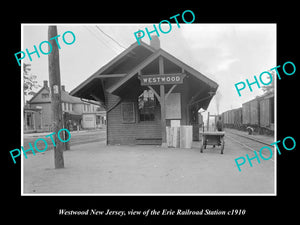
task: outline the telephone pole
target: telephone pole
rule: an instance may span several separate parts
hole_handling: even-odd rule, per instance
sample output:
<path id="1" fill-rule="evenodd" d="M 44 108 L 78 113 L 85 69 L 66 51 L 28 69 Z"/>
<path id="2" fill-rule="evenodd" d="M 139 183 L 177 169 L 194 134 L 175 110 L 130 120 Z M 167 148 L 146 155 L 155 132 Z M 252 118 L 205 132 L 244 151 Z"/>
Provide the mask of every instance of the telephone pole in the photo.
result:
<path id="1" fill-rule="evenodd" d="M 62 108 L 61 101 L 61 83 L 60 78 L 59 55 L 59 50 L 55 39 L 49 40 L 53 37 L 57 36 L 57 26 L 49 26 L 48 31 L 48 40 L 52 46 L 52 51 L 49 55 L 48 59 L 49 65 L 49 79 L 51 98 L 51 112 L 53 124 L 54 131 L 55 133 L 54 138 L 56 146 L 54 148 L 54 155 L 55 167 L 56 169 L 60 168 L 64 168 L 64 160 L 63 156 L 64 144 L 58 138 L 58 131 L 63 128 Z"/>

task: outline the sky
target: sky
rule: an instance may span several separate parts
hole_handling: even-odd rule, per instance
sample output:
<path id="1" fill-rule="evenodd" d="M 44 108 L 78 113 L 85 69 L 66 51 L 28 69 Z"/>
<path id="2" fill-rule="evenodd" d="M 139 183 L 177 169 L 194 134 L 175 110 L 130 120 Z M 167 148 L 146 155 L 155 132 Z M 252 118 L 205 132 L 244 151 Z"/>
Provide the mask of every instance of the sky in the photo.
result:
<path id="1" fill-rule="evenodd" d="M 248 101 L 263 93 L 256 85 L 252 85 L 253 93 L 248 88 L 242 91 L 240 98 L 233 84 L 247 80 L 254 81 L 254 75 L 258 78 L 261 73 L 276 66 L 276 24 L 202 24 L 198 23 L 186 24 L 181 24 L 179 29 L 175 22 L 172 26 L 172 30 L 167 34 L 160 33 L 160 44 L 161 48 L 216 82 L 219 87 L 207 110 L 212 114 L 221 113 L 228 110 L 241 107 L 243 103 Z M 71 91 L 90 76 L 136 41 L 134 34 L 138 30 L 147 28 L 153 30 L 153 24 L 49 24 L 57 26 L 58 32 L 61 36 L 67 31 L 71 31 L 75 34 L 76 40 L 72 45 L 67 45 L 58 37 L 61 48 L 59 51 L 61 84 L 66 86 L 66 91 Z M 28 48 L 29 52 L 34 50 L 33 46 L 38 47 L 41 42 L 48 40 L 48 24 L 22 24 L 21 52 Z M 31 64 L 31 73 L 37 76 L 38 83 L 42 86 L 44 80 L 48 80 L 48 56 L 41 54 L 39 59 L 34 53 L 31 62 L 27 56 L 22 62 Z M 95 25 L 118 42 L 113 41 L 99 30 Z M 149 39 L 146 34 L 142 41 L 149 44 Z M 168 30 L 168 27 L 161 26 L 163 30 Z"/>

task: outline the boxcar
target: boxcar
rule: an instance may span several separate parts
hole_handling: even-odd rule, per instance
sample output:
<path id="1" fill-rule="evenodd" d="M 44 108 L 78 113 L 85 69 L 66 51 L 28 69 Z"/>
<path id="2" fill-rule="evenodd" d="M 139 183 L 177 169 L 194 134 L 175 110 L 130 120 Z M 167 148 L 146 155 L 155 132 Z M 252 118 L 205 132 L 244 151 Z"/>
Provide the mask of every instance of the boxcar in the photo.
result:
<path id="1" fill-rule="evenodd" d="M 243 110 L 243 124 L 246 125 L 259 125 L 259 102 L 258 98 L 257 98 L 243 104 L 242 106 Z"/>
<path id="2" fill-rule="evenodd" d="M 227 111 L 226 111 L 222 113 L 222 117 L 224 125 L 227 125 L 228 123 L 228 115 Z"/>
<path id="3" fill-rule="evenodd" d="M 241 108 L 237 108 L 239 109 L 235 109 L 229 110 L 227 111 L 222 113 L 222 119 L 225 126 L 230 128 L 235 127 L 239 127 L 240 123 L 241 125 L 241 120 L 242 116 L 241 115 L 242 113 Z"/>
<path id="4" fill-rule="evenodd" d="M 250 124 L 253 125 L 259 125 L 259 100 L 257 99 L 253 99 L 250 103 Z"/>
<path id="5" fill-rule="evenodd" d="M 261 96 L 251 100 L 243 104 L 241 108 L 234 109 L 226 111 L 227 112 L 222 113 L 222 117 L 225 127 L 241 129 L 245 129 L 247 126 L 251 126 L 255 128 L 257 132 L 261 133 L 272 134 L 274 131 L 274 93 L 273 92 L 267 93 Z"/>
<path id="6" fill-rule="evenodd" d="M 224 124 L 228 126 L 227 127 L 233 123 L 231 123 L 230 110 L 229 110 L 225 112 L 224 115 Z"/>
<path id="7" fill-rule="evenodd" d="M 234 122 L 234 110 L 232 109 L 233 110 L 229 110 L 228 115 L 229 124 L 232 124 L 233 126 Z"/>
<path id="8" fill-rule="evenodd" d="M 261 99 L 259 103 L 260 119 L 260 127 L 265 128 L 272 130 L 274 130 L 274 94 L 269 94 L 271 95 L 267 95 L 262 98 Z"/>
<path id="9" fill-rule="evenodd" d="M 234 125 L 237 129 L 238 128 L 242 126 L 242 107 L 235 109 L 234 112 Z"/>
<path id="10" fill-rule="evenodd" d="M 242 112 L 243 116 L 242 121 L 243 124 L 250 124 L 250 106 L 249 102 L 242 104 Z"/>

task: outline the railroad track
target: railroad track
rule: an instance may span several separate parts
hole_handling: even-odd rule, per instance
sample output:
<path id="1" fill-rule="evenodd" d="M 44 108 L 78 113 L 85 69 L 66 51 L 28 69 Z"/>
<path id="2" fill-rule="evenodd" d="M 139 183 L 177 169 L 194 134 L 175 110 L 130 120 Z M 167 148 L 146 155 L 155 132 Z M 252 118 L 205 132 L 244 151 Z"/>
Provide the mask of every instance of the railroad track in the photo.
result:
<path id="1" fill-rule="evenodd" d="M 271 145 L 270 144 L 263 141 L 255 138 L 253 137 L 248 136 L 241 134 L 233 132 L 227 130 L 226 133 L 234 134 L 235 135 L 248 139 L 252 140 L 259 143 L 264 144 L 264 146 L 275 147 Z"/>
<path id="2" fill-rule="evenodd" d="M 233 132 L 226 130 L 225 138 L 228 138 L 234 142 L 238 143 L 239 144 L 248 150 L 253 151 L 257 151 L 258 153 L 260 149 L 265 146 L 271 147 L 272 148 L 274 154 L 274 146 L 271 146 L 270 143 L 267 143 L 261 140 L 241 134 Z M 266 158 L 268 158 L 268 156 L 266 156 L 263 154 Z M 272 159 L 271 159 L 272 161 L 274 160 Z"/>

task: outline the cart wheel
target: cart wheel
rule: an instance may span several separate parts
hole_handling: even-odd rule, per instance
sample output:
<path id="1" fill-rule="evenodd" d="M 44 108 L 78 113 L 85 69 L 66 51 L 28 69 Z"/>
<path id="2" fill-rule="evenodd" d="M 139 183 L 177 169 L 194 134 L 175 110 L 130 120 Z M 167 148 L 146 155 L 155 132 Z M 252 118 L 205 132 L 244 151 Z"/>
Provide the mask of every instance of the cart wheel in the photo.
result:
<path id="1" fill-rule="evenodd" d="M 223 139 L 222 138 L 221 150 L 221 154 L 223 154 L 225 144 L 225 140 Z"/>
<path id="2" fill-rule="evenodd" d="M 205 137 L 202 137 L 202 144 L 200 148 L 200 152 L 203 153 L 203 149 L 205 145 Z"/>

